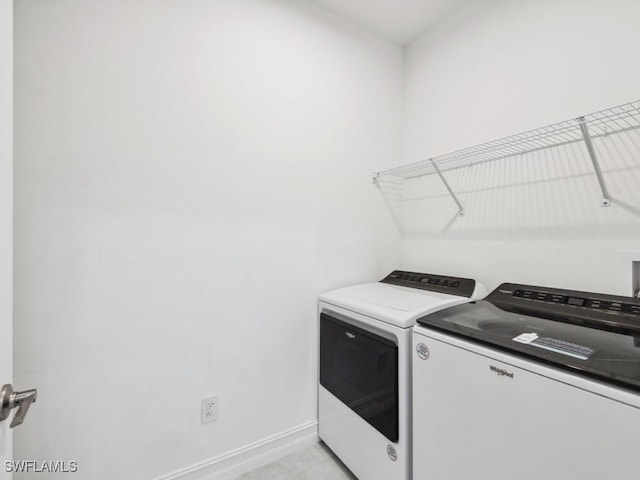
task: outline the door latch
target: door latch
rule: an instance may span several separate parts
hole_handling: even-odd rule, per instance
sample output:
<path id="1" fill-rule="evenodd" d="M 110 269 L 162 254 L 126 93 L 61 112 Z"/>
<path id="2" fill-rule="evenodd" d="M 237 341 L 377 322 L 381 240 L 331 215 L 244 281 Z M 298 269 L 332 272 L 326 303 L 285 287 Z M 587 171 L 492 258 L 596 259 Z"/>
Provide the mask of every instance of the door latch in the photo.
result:
<path id="1" fill-rule="evenodd" d="M 5 384 L 0 391 L 0 422 L 6 420 L 9 416 L 12 409 L 17 407 L 18 409 L 11 422 L 10 428 L 13 428 L 22 424 L 31 404 L 35 402 L 37 398 L 37 389 L 28 390 L 21 392 L 14 392 L 12 384 Z"/>

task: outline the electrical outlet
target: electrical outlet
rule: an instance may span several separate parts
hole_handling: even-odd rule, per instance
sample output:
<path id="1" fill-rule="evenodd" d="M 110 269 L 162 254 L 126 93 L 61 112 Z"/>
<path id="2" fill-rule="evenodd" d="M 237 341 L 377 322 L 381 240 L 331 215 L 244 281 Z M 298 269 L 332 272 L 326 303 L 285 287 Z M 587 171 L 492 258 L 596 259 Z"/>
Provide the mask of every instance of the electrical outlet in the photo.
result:
<path id="1" fill-rule="evenodd" d="M 218 416 L 219 396 L 215 394 L 214 396 L 203 398 L 201 402 L 201 422 L 202 424 L 210 422 L 214 422 L 218 420 Z"/>

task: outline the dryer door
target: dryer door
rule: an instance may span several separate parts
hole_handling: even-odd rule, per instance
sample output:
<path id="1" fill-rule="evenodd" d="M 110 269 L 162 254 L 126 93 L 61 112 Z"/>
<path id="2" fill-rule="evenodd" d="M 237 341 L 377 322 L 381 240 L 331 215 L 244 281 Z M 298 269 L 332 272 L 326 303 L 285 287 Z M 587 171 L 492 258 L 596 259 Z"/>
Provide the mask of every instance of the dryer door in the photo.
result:
<path id="1" fill-rule="evenodd" d="M 322 312 L 320 319 L 320 384 L 391 441 L 398 442 L 398 348 L 395 343 L 374 333 L 350 324 Z"/>

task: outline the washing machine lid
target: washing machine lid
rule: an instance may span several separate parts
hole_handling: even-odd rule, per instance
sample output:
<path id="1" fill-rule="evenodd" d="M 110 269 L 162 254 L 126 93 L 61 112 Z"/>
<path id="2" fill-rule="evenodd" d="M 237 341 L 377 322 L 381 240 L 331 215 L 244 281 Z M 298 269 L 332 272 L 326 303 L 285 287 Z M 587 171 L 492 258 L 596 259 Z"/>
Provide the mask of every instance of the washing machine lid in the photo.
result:
<path id="1" fill-rule="evenodd" d="M 513 284 L 502 284 L 484 300 L 476 303 L 457 306 L 419 318 L 415 332 L 419 333 L 426 328 L 434 329 L 485 345 L 562 368 L 609 383 L 640 391 L 640 300 L 633 298 Z"/>
<path id="2" fill-rule="evenodd" d="M 483 286 L 470 279 L 400 271 L 395 271 L 381 281 L 356 285 L 324 293 L 320 297 L 320 301 L 345 309 L 403 328 L 411 328 L 418 318 L 429 313 L 483 297 L 486 293 Z"/>

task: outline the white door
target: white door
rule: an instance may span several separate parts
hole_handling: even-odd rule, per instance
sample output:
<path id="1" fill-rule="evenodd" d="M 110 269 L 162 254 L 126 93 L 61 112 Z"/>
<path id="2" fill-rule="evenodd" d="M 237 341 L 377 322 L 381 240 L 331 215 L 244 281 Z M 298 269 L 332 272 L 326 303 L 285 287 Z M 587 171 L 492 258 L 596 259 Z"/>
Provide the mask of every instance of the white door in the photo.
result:
<path id="1" fill-rule="evenodd" d="M 12 95 L 12 30 L 13 23 L 12 0 L 0 0 L 0 387 L 6 383 L 12 383 L 12 211 Z M 3 480 L 11 478 L 11 474 L 6 472 L 5 461 L 11 458 L 12 438 L 8 420 L 0 423 L 0 478 Z"/>

